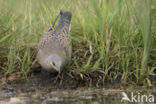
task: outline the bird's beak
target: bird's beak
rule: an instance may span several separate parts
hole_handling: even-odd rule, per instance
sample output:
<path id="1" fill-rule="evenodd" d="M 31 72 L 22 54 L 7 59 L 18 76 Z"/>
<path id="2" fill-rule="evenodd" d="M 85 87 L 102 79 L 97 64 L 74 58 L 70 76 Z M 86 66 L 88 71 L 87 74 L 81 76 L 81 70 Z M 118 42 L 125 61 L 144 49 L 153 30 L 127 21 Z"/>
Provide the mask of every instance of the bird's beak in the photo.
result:
<path id="1" fill-rule="evenodd" d="M 57 72 L 60 74 L 61 73 L 61 69 Z"/>
<path id="2" fill-rule="evenodd" d="M 61 71 L 60 67 L 57 67 L 57 70 L 60 75 Z"/>

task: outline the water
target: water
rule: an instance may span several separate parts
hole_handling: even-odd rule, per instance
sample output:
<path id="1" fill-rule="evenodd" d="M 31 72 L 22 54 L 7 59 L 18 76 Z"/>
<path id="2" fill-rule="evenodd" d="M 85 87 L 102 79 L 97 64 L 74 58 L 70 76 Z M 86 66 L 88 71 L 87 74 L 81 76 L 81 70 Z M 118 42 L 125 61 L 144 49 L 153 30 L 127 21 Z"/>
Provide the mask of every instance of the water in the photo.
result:
<path id="1" fill-rule="evenodd" d="M 70 77 L 68 76 L 64 76 L 62 80 L 63 81 L 59 80 L 55 85 L 51 80 L 51 76 L 47 75 L 47 73 L 36 72 L 31 75 L 28 80 L 23 79 L 18 77 L 17 78 L 12 75 L 13 77 L 9 79 L 15 79 L 10 81 L 9 81 L 4 78 L 6 77 L 0 78 L 0 104 L 156 104 L 155 99 L 156 101 L 156 87 L 153 86 L 153 88 L 149 89 L 144 88 L 140 87 L 136 87 L 133 85 L 125 87 L 121 86 L 121 84 L 120 83 L 112 85 L 110 84 L 106 84 L 100 87 L 101 88 L 90 87 L 85 87 L 90 85 L 85 84 L 88 82 L 82 82 L 74 80 Z M 123 95 L 127 95 L 129 99 L 129 101 L 120 101 L 123 99 Z M 151 103 L 148 101 L 152 101 L 152 97 L 150 96 L 154 96 L 154 101 Z M 135 98 L 136 99 L 132 99 L 132 94 Z"/>
<path id="2" fill-rule="evenodd" d="M 40 91 L 33 93 L 22 93 L 17 95 L 19 96 L 13 96 L 9 98 L 4 98 L 8 93 L 3 93 L 3 98 L 3 100 L 1 96 L 0 104 L 156 104 L 155 99 L 156 101 L 156 91 L 151 89 L 146 89 L 140 90 L 142 89 L 138 89 L 132 90 L 134 89 L 129 90 L 111 89 L 99 88 L 101 89 L 93 88 L 78 88 L 76 89 L 54 89 L 49 92 L 40 92 Z M 125 101 L 121 102 L 121 101 L 123 97 L 123 91 L 131 101 Z M 131 99 L 132 93 L 133 93 L 135 98 L 133 102 Z M 152 101 L 151 96 L 155 97 L 154 98 L 154 102 L 150 103 L 149 100 Z M 144 96 L 143 98 L 143 102 L 141 101 L 142 96 Z M 137 102 L 134 101 L 137 100 Z"/>

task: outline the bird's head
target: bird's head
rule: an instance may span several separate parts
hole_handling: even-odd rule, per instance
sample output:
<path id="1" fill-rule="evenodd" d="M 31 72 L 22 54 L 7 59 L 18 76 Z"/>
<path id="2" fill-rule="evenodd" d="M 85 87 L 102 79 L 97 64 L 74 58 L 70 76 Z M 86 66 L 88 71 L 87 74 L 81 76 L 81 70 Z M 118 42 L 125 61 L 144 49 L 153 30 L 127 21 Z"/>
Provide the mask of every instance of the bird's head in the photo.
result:
<path id="1" fill-rule="evenodd" d="M 50 68 L 55 70 L 60 73 L 61 71 L 62 64 L 62 60 L 61 57 L 60 57 L 57 55 L 52 55 L 50 56 L 46 59 L 46 63 Z"/>
<path id="2" fill-rule="evenodd" d="M 70 22 L 72 17 L 72 13 L 67 11 L 65 12 L 64 13 L 61 9 L 60 13 L 61 17 L 64 21 Z"/>

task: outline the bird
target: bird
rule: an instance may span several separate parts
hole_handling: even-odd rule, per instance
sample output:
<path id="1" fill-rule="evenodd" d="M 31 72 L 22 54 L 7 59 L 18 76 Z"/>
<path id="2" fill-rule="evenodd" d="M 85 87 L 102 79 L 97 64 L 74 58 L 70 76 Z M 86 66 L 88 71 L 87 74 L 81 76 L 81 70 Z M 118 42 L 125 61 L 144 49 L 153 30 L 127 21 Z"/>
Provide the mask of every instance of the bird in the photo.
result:
<path id="1" fill-rule="evenodd" d="M 44 69 L 48 72 L 58 72 L 58 76 L 57 74 L 56 79 L 57 80 L 59 76 L 60 78 L 60 74 L 62 71 L 64 66 L 69 63 L 71 59 L 72 49 L 72 45 L 70 31 L 71 26 L 70 25 L 72 17 L 72 13 L 68 11 L 63 12 L 61 9 L 60 14 L 60 19 L 57 26 L 56 27 L 54 31 L 53 30 L 51 26 L 48 30 L 49 31 L 46 31 L 41 40 L 38 46 L 38 51 L 37 56 L 36 58 L 38 62 L 43 68 Z"/>

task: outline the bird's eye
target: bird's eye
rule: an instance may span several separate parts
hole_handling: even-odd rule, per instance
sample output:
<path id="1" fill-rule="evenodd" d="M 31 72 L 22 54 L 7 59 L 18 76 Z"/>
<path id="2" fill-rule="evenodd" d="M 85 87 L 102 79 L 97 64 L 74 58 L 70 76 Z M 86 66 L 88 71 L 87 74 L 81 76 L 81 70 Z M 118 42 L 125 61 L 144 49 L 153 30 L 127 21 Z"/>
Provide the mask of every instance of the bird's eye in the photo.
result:
<path id="1" fill-rule="evenodd" d="M 55 64 L 56 63 L 52 62 L 53 66 L 55 66 Z"/>

